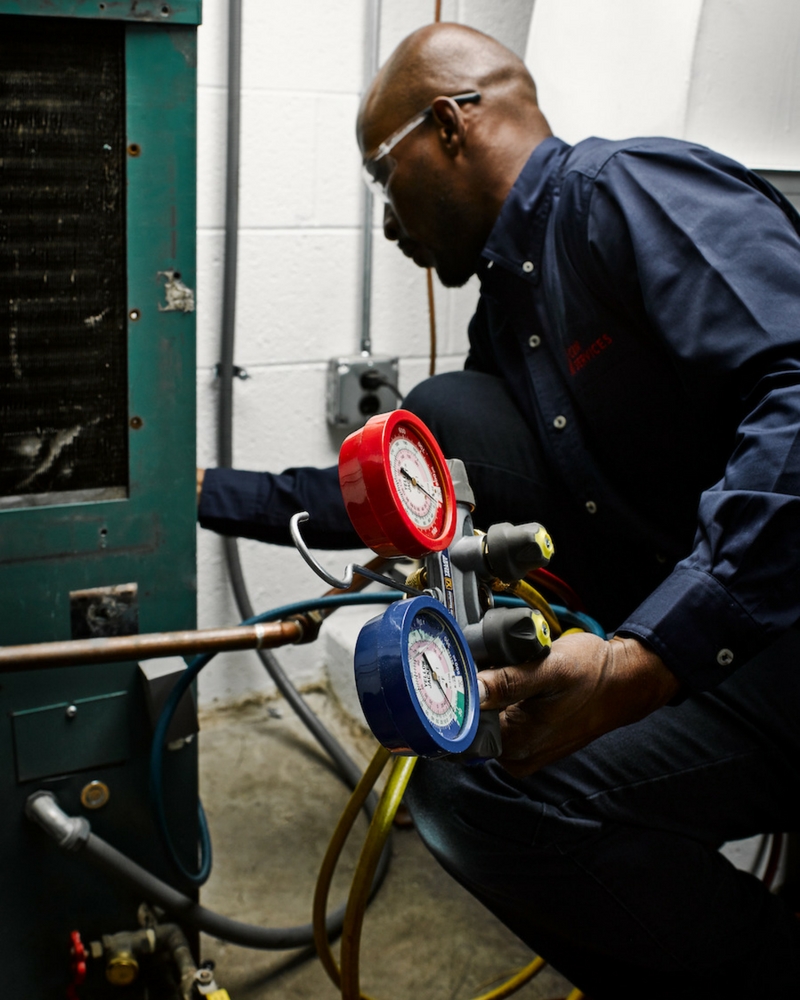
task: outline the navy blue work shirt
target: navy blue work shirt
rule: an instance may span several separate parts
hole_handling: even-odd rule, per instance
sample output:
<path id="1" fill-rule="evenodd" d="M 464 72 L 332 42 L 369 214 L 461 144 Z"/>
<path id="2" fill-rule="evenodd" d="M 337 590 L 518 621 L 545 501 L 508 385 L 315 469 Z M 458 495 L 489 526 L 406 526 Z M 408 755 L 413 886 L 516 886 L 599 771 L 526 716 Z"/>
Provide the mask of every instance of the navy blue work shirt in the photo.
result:
<path id="1" fill-rule="evenodd" d="M 471 324 L 467 367 L 502 376 L 541 443 L 576 517 L 609 542 L 608 559 L 614 559 L 614 545 L 635 545 L 666 567 L 667 574 L 617 630 L 649 644 L 690 689 L 712 687 L 800 617 L 800 218 L 783 196 L 745 167 L 702 147 L 663 138 L 614 142 L 593 138 L 571 147 L 551 137 L 535 149 L 504 204 L 481 257 L 481 298 Z M 334 470 L 297 470 L 267 480 L 238 481 L 250 496 L 239 524 L 259 531 L 228 531 L 274 540 L 298 506 L 293 490 L 314 501 L 333 534 L 316 525 L 329 544 L 359 544 L 348 530 Z M 201 524 L 225 531 L 225 513 L 218 501 L 235 485 L 229 476 L 265 476 L 209 469 L 200 509 Z"/>

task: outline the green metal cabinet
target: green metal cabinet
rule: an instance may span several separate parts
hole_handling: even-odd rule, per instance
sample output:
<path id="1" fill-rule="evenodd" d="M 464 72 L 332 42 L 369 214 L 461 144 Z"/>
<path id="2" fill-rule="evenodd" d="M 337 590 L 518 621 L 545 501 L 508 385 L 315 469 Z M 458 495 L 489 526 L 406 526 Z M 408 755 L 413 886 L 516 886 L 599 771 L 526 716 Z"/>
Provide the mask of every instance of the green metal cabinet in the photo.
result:
<path id="1" fill-rule="evenodd" d="M 112 634 L 194 628 L 196 619 L 195 503 L 195 266 L 196 34 L 201 2 L 133 0 L 0 0 L 0 526 L 0 643 L 6 645 Z M 84 941 L 136 926 L 137 897 L 79 857 L 66 856 L 22 815 L 27 796 L 39 788 L 52 790 L 68 813 L 87 815 L 94 831 L 162 878 L 175 880 L 152 826 L 147 799 L 147 768 L 151 728 L 137 663 L 121 663 L 0 674 L 0 788 L 5 816 L 0 828 L 1 976 L 12 996 L 62 997 L 70 978 L 69 933 L 78 929 Z M 197 744 L 166 753 L 168 811 L 174 837 L 189 866 L 197 863 Z M 108 785 L 109 802 L 96 810 L 82 804 L 81 793 L 92 780 Z M 104 996 L 88 983 L 81 997 Z"/>

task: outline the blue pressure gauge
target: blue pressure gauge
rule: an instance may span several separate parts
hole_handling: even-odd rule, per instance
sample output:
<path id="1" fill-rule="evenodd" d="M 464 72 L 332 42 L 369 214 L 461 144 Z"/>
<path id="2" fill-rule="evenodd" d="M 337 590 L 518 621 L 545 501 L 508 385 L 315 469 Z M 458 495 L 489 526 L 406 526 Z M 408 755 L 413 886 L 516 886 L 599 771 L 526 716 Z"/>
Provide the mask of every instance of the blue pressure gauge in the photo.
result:
<path id="1" fill-rule="evenodd" d="M 355 649 L 355 679 L 360 702 L 368 723 L 377 739 L 392 752 L 433 758 L 465 751 L 474 740 L 478 725 L 477 671 L 466 642 L 456 621 L 437 600 L 424 596 L 394 603 L 379 617 L 368 622 L 360 632 Z"/>

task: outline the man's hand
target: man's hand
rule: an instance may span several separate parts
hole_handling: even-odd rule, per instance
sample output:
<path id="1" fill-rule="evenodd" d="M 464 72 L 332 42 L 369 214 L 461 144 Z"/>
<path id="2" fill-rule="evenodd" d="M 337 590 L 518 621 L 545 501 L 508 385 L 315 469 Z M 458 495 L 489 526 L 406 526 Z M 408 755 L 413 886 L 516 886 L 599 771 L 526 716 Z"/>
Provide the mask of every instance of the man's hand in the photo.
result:
<path id="1" fill-rule="evenodd" d="M 196 497 L 198 506 L 201 498 L 204 477 L 205 473 L 205 468 L 196 468 Z"/>
<path id="2" fill-rule="evenodd" d="M 502 755 L 499 762 L 513 775 L 521 777 L 577 750 L 611 730 L 637 721 L 668 702 L 678 691 L 679 681 L 657 655 L 632 638 L 617 638 L 607 641 L 588 633 L 566 635 L 555 642 L 548 656 L 537 662 L 482 671 L 478 675 L 481 688 L 481 708 L 501 709 Z"/>

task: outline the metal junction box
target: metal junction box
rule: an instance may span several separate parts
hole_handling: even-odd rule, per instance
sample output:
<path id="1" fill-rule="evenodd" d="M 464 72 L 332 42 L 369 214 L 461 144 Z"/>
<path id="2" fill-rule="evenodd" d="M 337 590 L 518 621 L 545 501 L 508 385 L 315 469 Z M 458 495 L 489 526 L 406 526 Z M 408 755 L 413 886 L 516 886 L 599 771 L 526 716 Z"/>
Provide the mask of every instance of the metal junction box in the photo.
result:
<path id="1" fill-rule="evenodd" d="M 399 370 L 397 357 L 362 355 L 329 359 L 326 390 L 326 413 L 329 426 L 349 431 L 361 426 L 373 415 L 395 409 L 401 397 L 398 388 Z"/>
<path id="2" fill-rule="evenodd" d="M 195 627 L 195 227 L 196 37 L 201 0 L 0 0 L 0 639 L 3 645 Z M 0 951 L 3 984 L 10 996 L 37 998 L 65 996 L 70 979 L 70 931 L 79 930 L 85 941 L 136 926 L 137 896 L 80 857 L 65 855 L 22 815 L 26 798 L 37 789 L 52 790 L 67 813 L 87 816 L 94 831 L 161 878 L 174 879 L 157 839 L 147 802 L 147 765 L 152 731 L 145 688 L 136 662 L 0 673 L 0 790 L 5 818 L 0 826 L 0 910 L 4 915 Z M 166 754 L 166 788 L 171 832 L 188 865 L 197 865 L 197 743 Z M 87 983 L 80 997 L 106 996 Z M 86 790 L 106 786 L 107 796 Z"/>

